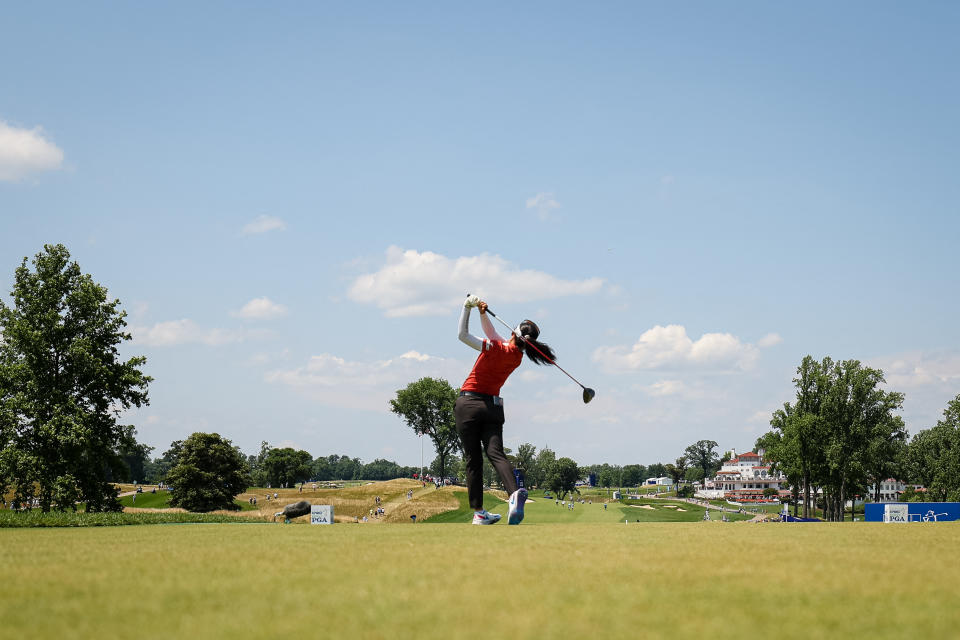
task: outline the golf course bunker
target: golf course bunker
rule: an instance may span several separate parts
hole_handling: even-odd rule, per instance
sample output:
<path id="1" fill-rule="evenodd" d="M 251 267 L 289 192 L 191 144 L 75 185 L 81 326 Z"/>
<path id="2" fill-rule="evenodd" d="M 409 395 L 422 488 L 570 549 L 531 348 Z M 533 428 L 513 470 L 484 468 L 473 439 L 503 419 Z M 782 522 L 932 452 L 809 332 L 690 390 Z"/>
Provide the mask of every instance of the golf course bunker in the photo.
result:
<path id="1" fill-rule="evenodd" d="M 654 506 L 648 505 L 631 505 L 632 507 L 637 508 L 651 510 L 655 510 Z"/>

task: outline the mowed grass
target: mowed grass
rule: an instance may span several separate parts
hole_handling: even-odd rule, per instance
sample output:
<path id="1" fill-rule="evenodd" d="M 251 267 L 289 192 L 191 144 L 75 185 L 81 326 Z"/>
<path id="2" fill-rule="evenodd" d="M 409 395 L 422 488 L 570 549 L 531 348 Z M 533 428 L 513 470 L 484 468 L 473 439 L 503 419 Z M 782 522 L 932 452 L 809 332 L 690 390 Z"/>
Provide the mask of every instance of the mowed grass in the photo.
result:
<path id="1" fill-rule="evenodd" d="M 950 523 L 905 525 L 657 523 L 645 524 L 525 524 L 518 527 L 433 524 L 370 526 L 339 524 L 332 526 L 257 525 L 194 525 L 0 531 L 4 560 L 0 565 L 0 616 L 5 634 L 12 638 L 201 637 L 481 638 L 496 632 L 513 638 L 590 637 L 699 638 L 724 634 L 733 616 L 757 630 L 783 638 L 856 637 L 955 637 L 960 623 L 960 596 L 956 587 L 956 570 L 960 563 L 960 526 Z"/>

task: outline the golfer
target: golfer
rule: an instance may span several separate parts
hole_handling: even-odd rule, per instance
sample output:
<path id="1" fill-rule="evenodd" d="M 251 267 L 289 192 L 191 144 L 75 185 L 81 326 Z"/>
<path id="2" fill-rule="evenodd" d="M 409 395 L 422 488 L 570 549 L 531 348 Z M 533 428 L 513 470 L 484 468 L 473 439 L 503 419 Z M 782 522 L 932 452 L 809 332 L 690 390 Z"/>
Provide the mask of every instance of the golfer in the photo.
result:
<path id="1" fill-rule="evenodd" d="M 510 375 L 521 363 L 524 354 L 536 364 L 544 364 L 555 358 L 553 350 L 547 345 L 538 341 L 539 329 L 532 321 L 524 320 L 506 341 L 498 335 L 486 313 L 488 304 L 471 295 L 464 304 L 459 323 L 459 339 L 480 353 L 455 402 L 455 421 L 464 452 L 469 503 L 474 512 L 473 525 L 495 524 L 502 516 L 487 512 L 483 507 L 482 455 L 484 450 L 509 496 L 509 524 L 519 524 L 524 516 L 523 506 L 527 496 L 526 490 L 518 487 L 512 468 L 503 450 L 504 409 L 500 389 Z M 478 307 L 485 340 L 469 333 L 469 320 L 473 306 Z"/>

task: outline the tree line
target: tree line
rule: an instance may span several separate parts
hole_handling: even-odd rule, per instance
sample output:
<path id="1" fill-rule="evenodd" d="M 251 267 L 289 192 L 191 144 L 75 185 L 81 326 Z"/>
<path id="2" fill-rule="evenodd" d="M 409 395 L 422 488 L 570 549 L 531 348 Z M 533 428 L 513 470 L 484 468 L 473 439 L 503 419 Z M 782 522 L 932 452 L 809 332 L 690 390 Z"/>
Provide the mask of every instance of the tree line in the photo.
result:
<path id="1" fill-rule="evenodd" d="M 917 432 L 910 441 L 902 418 L 894 413 L 902 408 L 904 393 L 882 389 L 885 379 L 882 371 L 864 366 L 857 360 L 834 361 L 828 356 L 819 361 L 807 355 L 797 369 L 795 401 L 774 412 L 770 422 L 773 429 L 757 439 L 756 447 L 766 449 L 766 458 L 785 474 L 794 494 L 795 514 L 799 506 L 804 517 L 810 517 L 814 508 L 820 506 L 827 520 L 843 520 L 847 501 L 862 498 L 880 499 L 881 482 L 889 478 L 921 485 L 926 489 L 916 495 L 916 499 L 960 500 L 960 396 L 951 401 L 935 427 Z M 868 487 L 873 487 L 873 495 L 866 495 Z"/>
<path id="2" fill-rule="evenodd" d="M 243 463 L 243 472 L 247 475 L 249 486 L 262 487 L 292 487 L 303 482 L 343 480 L 368 480 L 379 481 L 413 476 L 417 471 L 416 467 L 406 466 L 380 458 L 366 464 L 359 458 L 335 454 L 314 458 L 308 451 L 285 447 L 273 447 L 263 440 L 257 454 L 244 454 L 239 448 L 235 448 Z M 130 458 L 131 478 L 145 484 L 155 484 L 166 481 L 170 472 L 177 464 L 184 441 L 175 441 L 163 455 L 150 460 L 151 447 L 141 447 Z"/>

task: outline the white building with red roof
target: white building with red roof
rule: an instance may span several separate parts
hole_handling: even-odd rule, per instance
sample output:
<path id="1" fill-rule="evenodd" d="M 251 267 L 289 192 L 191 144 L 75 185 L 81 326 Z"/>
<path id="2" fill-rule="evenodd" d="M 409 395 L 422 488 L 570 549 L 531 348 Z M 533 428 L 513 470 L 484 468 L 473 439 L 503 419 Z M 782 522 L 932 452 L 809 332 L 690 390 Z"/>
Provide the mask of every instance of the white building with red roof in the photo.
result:
<path id="1" fill-rule="evenodd" d="M 705 482 L 705 489 L 697 493 L 699 497 L 715 499 L 721 498 L 738 502 L 756 502 L 769 500 L 764 494 L 765 489 L 773 489 L 779 493 L 786 484 L 786 478 L 781 474 L 773 473 L 769 465 L 763 463 L 762 450 L 760 453 L 752 452 L 736 455 L 732 459 L 725 461 L 713 480 Z"/>

